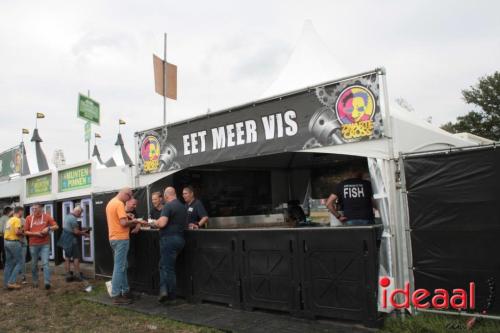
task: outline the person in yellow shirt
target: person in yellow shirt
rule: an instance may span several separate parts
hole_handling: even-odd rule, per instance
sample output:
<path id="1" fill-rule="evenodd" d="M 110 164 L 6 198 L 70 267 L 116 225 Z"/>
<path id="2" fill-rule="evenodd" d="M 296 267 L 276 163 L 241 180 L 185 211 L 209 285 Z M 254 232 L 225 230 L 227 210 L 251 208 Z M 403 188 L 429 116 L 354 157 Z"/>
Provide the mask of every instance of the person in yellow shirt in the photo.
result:
<path id="1" fill-rule="evenodd" d="M 6 261 L 4 273 L 4 286 L 6 289 L 13 290 L 20 289 L 20 285 L 16 283 L 17 274 L 19 273 L 22 263 L 22 248 L 20 240 L 23 233 L 21 220 L 24 210 L 22 207 L 15 207 L 13 216 L 6 222 L 4 232 L 4 244 L 6 255 Z"/>

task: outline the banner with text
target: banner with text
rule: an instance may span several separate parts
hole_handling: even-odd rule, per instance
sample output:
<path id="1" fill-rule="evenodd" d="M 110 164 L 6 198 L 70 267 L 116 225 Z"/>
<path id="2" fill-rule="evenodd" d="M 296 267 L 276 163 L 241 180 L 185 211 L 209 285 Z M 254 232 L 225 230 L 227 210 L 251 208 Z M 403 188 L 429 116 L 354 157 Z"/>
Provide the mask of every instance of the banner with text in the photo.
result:
<path id="1" fill-rule="evenodd" d="M 377 139 L 383 137 L 383 126 L 379 100 L 379 81 L 377 71 L 362 76 L 311 88 L 282 97 L 256 103 L 179 123 L 137 133 L 138 168 L 141 175 L 230 160 L 289 151 L 298 151 L 318 147 L 345 144 L 366 140 Z"/>
<path id="2" fill-rule="evenodd" d="M 26 179 L 26 191 L 27 197 L 32 197 L 46 195 L 50 194 L 52 189 L 52 174 L 47 174 L 45 175 L 39 176 L 31 178 Z"/>
<path id="3" fill-rule="evenodd" d="M 80 166 L 73 168 L 59 171 L 58 178 L 58 182 L 59 192 L 64 192 L 87 188 L 91 186 L 91 163 L 86 165 Z"/>
<path id="4" fill-rule="evenodd" d="M 4 152 L 0 153 L 0 180 L 4 179 L 8 179 L 10 175 L 15 174 L 20 174 L 22 171 L 22 165 L 23 159 L 21 146 L 17 146 Z"/>

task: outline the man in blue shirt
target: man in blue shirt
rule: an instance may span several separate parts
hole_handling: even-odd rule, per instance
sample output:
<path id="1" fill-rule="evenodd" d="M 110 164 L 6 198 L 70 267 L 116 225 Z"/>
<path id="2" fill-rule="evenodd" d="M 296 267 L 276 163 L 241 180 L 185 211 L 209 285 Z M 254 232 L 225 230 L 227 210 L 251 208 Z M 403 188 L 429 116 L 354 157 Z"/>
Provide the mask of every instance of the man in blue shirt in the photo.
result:
<path id="1" fill-rule="evenodd" d="M 186 186 L 183 190 L 183 198 L 186 204 L 185 205 L 187 212 L 188 225 L 189 229 L 197 229 L 205 226 L 208 222 L 208 215 L 201 201 L 195 198 L 193 188 L 190 186 Z"/>
<path id="2" fill-rule="evenodd" d="M 184 231 L 187 225 L 187 216 L 185 207 L 177 198 L 175 189 L 172 187 L 166 187 L 164 194 L 166 202 L 163 208 L 160 218 L 153 223 L 153 226 L 160 228 L 160 263 L 159 267 L 160 275 L 160 291 L 159 302 L 170 301 L 175 301 L 176 297 L 176 277 L 175 266 L 177 257 L 182 250 L 185 244 L 184 235 Z"/>
<path id="3" fill-rule="evenodd" d="M 89 230 L 81 231 L 77 219 L 82 215 L 82 209 L 80 206 L 76 206 L 71 213 L 65 216 L 63 220 L 63 231 L 58 243 L 59 247 L 63 248 L 64 252 L 66 278 L 66 282 L 69 282 L 73 280 L 81 281 L 81 276 L 79 263 L 81 259 L 81 252 L 78 243 L 78 236 L 84 236 L 89 237 Z M 73 272 L 70 271 L 70 262 L 72 258 L 75 271 L 75 275 L 73 278 Z"/>

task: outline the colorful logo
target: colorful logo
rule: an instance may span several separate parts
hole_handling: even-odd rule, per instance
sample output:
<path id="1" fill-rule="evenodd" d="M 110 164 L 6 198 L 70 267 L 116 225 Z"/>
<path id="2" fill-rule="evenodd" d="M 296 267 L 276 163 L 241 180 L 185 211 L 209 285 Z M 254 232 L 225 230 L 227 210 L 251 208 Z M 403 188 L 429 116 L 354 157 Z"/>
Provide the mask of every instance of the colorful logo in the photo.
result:
<path id="1" fill-rule="evenodd" d="M 348 87 L 341 92 L 336 102 L 335 108 L 338 120 L 342 125 L 342 134 L 345 139 L 355 139 L 372 135 L 373 131 L 373 119 L 375 112 L 376 104 L 375 99 L 372 93 L 368 88 L 358 85 Z"/>
<path id="2" fill-rule="evenodd" d="M 144 171 L 147 172 L 156 171 L 159 167 L 159 160 L 161 149 L 159 141 L 155 136 L 151 135 L 145 137 L 141 145 L 141 157 L 144 163 Z"/>

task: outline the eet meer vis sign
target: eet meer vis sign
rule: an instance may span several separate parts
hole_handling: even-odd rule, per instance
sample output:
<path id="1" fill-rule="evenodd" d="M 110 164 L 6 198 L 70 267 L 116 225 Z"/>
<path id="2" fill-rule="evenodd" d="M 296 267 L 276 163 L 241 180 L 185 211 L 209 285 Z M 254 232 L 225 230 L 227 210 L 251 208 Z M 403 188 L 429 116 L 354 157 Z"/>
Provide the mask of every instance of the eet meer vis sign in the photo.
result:
<path id="1" fill-rule="evenodd" d="M 91 186 L 91 164 L 81 166 L 77 167 L 60 171 L 58 175 L 58 182 L 59 192 L 64 192 L 71 191 L 79 189 L 87 188 Z"/>
<path id="2" fill-rule="evenodd" d="M 83 119 L 94 123 L 98 125 L 100 124 L 100 108 L 99 103 L 93 100 L 89 97 L 79 94 L 78 105 L 78 112 L 77 116 Z"/>
<path id="3" fill-rule="evenodd" d="M 285 96 L 263 101 L 184 122 L 137 133 L 138 168 L 141 174 L 153 173 L 236 159 L 286 152 L 297 151 L 326 146 L 340 145 L 382 138 L 384 131 L 379 100 L 379 85 L 378 70 L 359 76 L 306 89 Z"/>
<path id="4" fill-rule="evenodd" d="M 26 189 L 27 197 L 32 197 L 46 195 L 51 193 L 52 187 L 52 173 L 44 175 L 26 179 Z"/>

